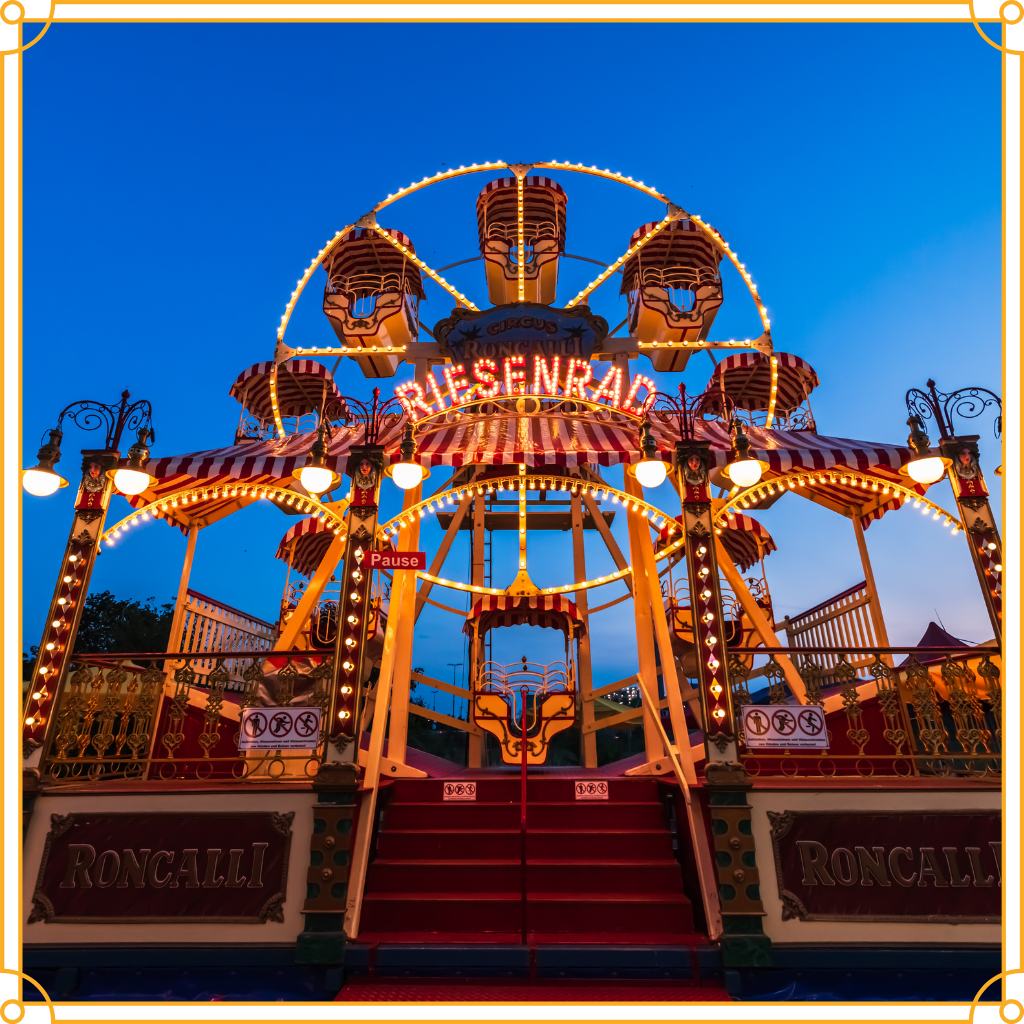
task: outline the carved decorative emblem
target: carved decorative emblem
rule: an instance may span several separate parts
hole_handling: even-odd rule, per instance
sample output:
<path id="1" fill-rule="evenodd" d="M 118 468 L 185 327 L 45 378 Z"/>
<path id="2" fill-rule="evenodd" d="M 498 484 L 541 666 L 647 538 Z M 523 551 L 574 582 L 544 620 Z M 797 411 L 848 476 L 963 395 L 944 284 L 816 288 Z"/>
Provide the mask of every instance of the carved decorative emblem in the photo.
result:
<path id="1" fill-rule="evenodd" d="M 771 835 L 773 839 L 781 838 L 787 834 L 791 828 L 795 820 L 795 815 L 792 811 L 776 812 L 769 810 L 767 813 L 771 826 Z"/>

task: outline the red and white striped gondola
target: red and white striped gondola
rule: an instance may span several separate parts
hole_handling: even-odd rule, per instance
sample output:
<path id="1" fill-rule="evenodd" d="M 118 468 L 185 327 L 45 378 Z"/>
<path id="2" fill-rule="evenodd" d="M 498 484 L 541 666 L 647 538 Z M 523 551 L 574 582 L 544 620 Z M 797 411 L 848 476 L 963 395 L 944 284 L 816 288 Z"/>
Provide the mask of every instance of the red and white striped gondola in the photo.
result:
<path id="1" fill-rule="evenodd" d="M 275 365 L 271 360 L 254 364 L 241 373 L 231 386 L 228 393 L 243 406 L 236 434 L 236 444 L 246 440 L 256 440 L 274 435 L 274 404 L 282 419 L 295 419 L 293 433 L 299 433 L 301 428 L 314 429 L 316 425 L 312 418 L 322 413 L 327 420 L 348 419 L 348 410 L 331 374 L 324 365 L 314 360 L 295 358 Z M 310 422 L 301 424 L 302 417 L 311 417 Z"/>
<path id="2" fill-rule="evenodd" d="M 793 354 L 777 352 L 770 355 L 760 352 L 746 352 L 730 355 L 717 364 L 705 390 L 707 411 L 724 416 L 731 408 L 754 414 L 765 413 L 764 417 L 744 417 L 752 424 L 771 426 L 775 423 L 779 429 L 815 429 L 807 397 L 820 383 L 817 373 L 805 360 Z M 770 414 L 773 423 L 765 422 Z"/>
<path id="3" fill-rule="evenodd" d="M 302 520 L 286 532 L 280 541 L 275 557 L 283 561 L 297 572 L 310 578 L 314 575 L 331 543 L 335 538 L 335 533 L 319 517 L 311 516 Z"/>
<path id="4" fill-rule="evenodd" d="M 503 178 L 488 183 L 476 198 L 480 250 L 484 258 L 488 291 L 491 302 L 497 305 L 520 301 L 550 304 L 555 302 L 560 255 L 565 251 L 567 194 L 549 177 L 527 176 L 522 179 L 522 209 L 519 208 L 519 183 L 517 178 Z M 521 220 L 524 254 L 519 253 L 519 224 Z M 523 269 L 522 294 L 520 288 L 519 275 L 521 264 Z"/>
<path id="5" fill-rule="evenodd" d="M 415 256 L 412 240 L 396 229 L 387 229 L 383 232 L 406 250 L 397 248 L 372 228 L 358 228 L 347 233 L 323 262 L 328 278 L 324 294 L 323 309 L 341 343 L 356 349 L 374 349 L 373 354 L 353 356 L 366 377 L 392 377 L 402 359 L 401 352 L 393 354 L 388 349 L 402 349 L 419 335 L 418 305 L 425 297 L 420 270 L 406 255 Z"/>
<path id="6" fill-rule="evenodd" d="M 471 636 L 475 633 L 481 635 L 493 628 L 525 624 L 562 630 L 568 641 L 582 637 L 586 632 L 586 625 L 573 602 L 561 595 L 537 595 L 528 596 L 486 595 L 475 602 L 463 628 L 464 632 Z"/>
<path id="7" fill-rule="evenodd" d="M 660 223 L 651 221 L 637 229 L 630 239 L 629 248 L 645 243 L 623 266 L 620 294 L 629 296 L 629 332 L 645 345 L 665 346 L 648 353 L 655 369 L 662 372 L 683 371 L 692 349 L 680 346 L 706 339 L 723 298 L 719 265 L 724 253 L 691 220 L 685 219 L 672 222 L 648 240 L 648 236 Z"/>

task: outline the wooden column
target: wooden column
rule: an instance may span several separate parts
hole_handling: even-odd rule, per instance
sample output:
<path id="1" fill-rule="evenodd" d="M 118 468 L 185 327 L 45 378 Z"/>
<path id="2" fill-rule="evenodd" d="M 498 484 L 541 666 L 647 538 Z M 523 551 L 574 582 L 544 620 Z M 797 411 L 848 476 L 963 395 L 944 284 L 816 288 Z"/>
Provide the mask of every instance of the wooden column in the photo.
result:
<path id="1" fill-rule="evenodd" d="M 187 595 L 197 538 L 200 527 L 194 524 L 189 529 L 185 555 L 172 620 L 172 624 L 167 649 L 168 653 L 176 653 L 184 649 L 182 638 L 187 602 Z"/>
<path id="2" fill-rule="evenodd" d="M 644 685 L 641 691 L 654 696 L 655 702 L 653 707 L 648 699 L 642 699 L 642 708 L 646 757 L 648 762 L 655 762 L 668 756 L 658 732 L 660 710 L 657 705 L 658 688 L 657 683 L 657 668 L 654 647 L 654 628 L 648 582 L 644 572 L 640 530 L 646 528 L 646 519 L 627 509 L 626 514 L 629 533 L 631 562 L 633 569 L 633 601 L 640 676 Z"/>
<path id="3" fill-rule="evenodd" d="M 640 563 L 634 563 L 635 600 L 639 600 L 641 578 L 651 608 L 655 635 L 659 652 L 677 755 L 689 784 L 696 784 L 696 774 L 692 759 L 681 692 L 664 603 L 661 592 L 653 546 L 646 520 L 638 517 L 639 523 L 637 544 L 641 557 Z M 625 490 L 629 495 L 643 499 L 643 493 L 641 485 L 627 473 L 625 479 Z"/>
<path id="4" fill-rule="evenodd" d="M 409 570 L 399 570 L 394 573 L 388 619 L 396 618 L 396 645 L 390 721 L 388 733 L 388 759 L 396 763 L 404 765 L 406 756 L 408 724 L 416 598 L 415 575 Z M 417 551 L 419 545 L 420 523 L 418 517 L 413 525 L 400 532 L 397 546 L 400 551 Z M 418 504 L 422 496 L 422 483 L 404 492 L 403 512 Z M 404 583 L 401 588 L 400 603 L 396 603 L 396 584 L 401 577 Z"/>
<path id="5" fill-rule="evenodd" d="M 482 587 L 484 583 L 485 511 L 485 497 L 478 494 L 473 500 L 472 543 L 472 585 Z M 476 691 L 475 680 L 479 677 L 485 658 L 485 641 L 483 637 L 477 638 L 475 633 L 474 640 L 469 646 L 470 663 L 467 667 L 468 690 L 472 693 Z M 468 750 L 467 763 L 470 768 L 481 767 L 483 758 L 483 735 L 470 731 L 468 735 Z M 466 716 L 471 719 L 472 709 L 472 696 Z"/>
<path id="6" fill-rule="evenodd" d="M 587 592 L 583 590 L 574 593 L 576 607 L 587 630 L 579 641 L 578 672 L 578 682 L 581 705 L 581 761 L 585 768 L 597 768 L 596 735 L 592 728 L 595 717 L 591 655 L 591 641 Z M 577 584 L 587 580 L 586 571 L 581 499 L 578 493 L 571 496 L 574 579 Z"/>
<path id="7" fill-rule="evenodd" d="M 869 599 L 869 612 L 878 645 L 882 647 L 890 646 L 867 548 L 859 510 L 855 508 L 850 508 L 850 516 L 854 530 L 865 578 Z M 890 653 L 881 657 L 891 668 L 895 664 Z"/>

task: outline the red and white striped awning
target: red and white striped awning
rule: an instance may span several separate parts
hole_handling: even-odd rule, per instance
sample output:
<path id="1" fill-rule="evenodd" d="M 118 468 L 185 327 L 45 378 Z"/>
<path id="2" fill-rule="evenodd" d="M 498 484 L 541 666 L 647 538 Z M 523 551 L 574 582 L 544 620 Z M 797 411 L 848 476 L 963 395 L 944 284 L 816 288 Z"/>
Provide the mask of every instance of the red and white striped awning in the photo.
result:
<path id="1" fill-rule="evenodd" d="M 574 603 L 562 595 L 535 595 L 527 597 L 515 597 L 504 595 L 485 595 L 474 604 L 464 626 L 464 632 L 472 636 L 474 620 L 479 620 L 479 630 L 481 634 L 492 628 L 526 624 L 559 629 L 573 639 L 585 635 L 586 627 Z"/>
<path id="2" fill-rule="evenodd" d="M 446 465 L 456 467 L 473 464 L 577 467 L 585 464 L 612 465 L 640 460 L 641 455 L 635 430 L 593 418 L 579 419 L 551 415 L 535 417 L 463 417 L 417 439 L 418 458 L 424 466 Z M 400 461 L 401 456 L 396 443 L 389 455 L 391 462 Z"/>
<path id="3" fill-rule="evenodd" d="M 280 541 L 275 558 L 284 561 L 298 572 L 308 577 L 313 576 L 335 537 L 334 531 L 326 526 L 321 519 L 312 516 L 302 520 L 286 532 Z"/>
<path id="4" fill-rule="evenodd" d="M 752 411 L 765 411 L 769 408 L 772 378 L 771 357 L 760 352 L 745 352 L 730 355 L 718 363 L 705 389 L 705 393 L 723 393 L 729 396 L 737 408 Z M 775 409 L 781 413 L 788 413 L 800 406 L 814 388 L 820 384 L 817 374 L 809 364 L 799 357 L 788 353 L 775 352 L 774 356 L 778 365 L 778 377 Z M 723 403 L 711 396 L 706 407 L 711 412 L 721 412 Z"/>
<path id="5" fill-rule="evenodd" d="M 849 507 L 860 509 L 863 528 L 887 512 L 901 507 L 903 500 L 900 496 L 886 496 L 886 501 L 874 490 L 843 482 L 843 469 L 869 473 L 887 482 L 902 484 L 923 495 L 928 489 L 899 474 L 899 469 L 915 456 L 907 446 L 887 445 L 826 436 L 807 431 L 779 431 L 750 426 L 744 428 L 750 443 L 750 455 L 769 465 L 763 480 L 770 485 L 772 478 L 794 471 L 814 472 L 835 471 L 835 481 L 819 482 L 795 488 L 796 493 L 844 515 Z M 717 421 L 698 420 L 695 429 L 697 439 L 710 441 L 709 461 L 713 469 L 724 467 L 731 460 L 731 437 L 724 425 Z M 658 441 L 658 449 L 667 455 L 673 451 L 679 436 L 677 422 L 669 413 L 651 411 L 652 432 Z"/>
<path id="6" fill-rule="evenodd" d="M 230 388 L 229 394 L 237 400 L 255 417 L 262 420 L 270 420 L 273 414 L 270 384 L 274 379 L 279 412 L 282 417 L 295 417 L 318 411 L 324 406 L 326 398 L 327 419 L 348 418 L 347 407 L 330 373 L 323 364 L 311 359 L 290 359 L 276 366 L 272 361 L 257 363 L 242 372 Z"/>
<path id="7" fill-rule="evenodd" d="M 720 531 L 720 538 L 730 557 L 742 572 L 746 572 L 761 558 L 766 557 L 773 551 L 779 550 L 772 537 L 765 527 L 752 517 L 735 512 L 731 517 L 727 517 L 716 525 Z M 668 523 L 660 531 L 658 537 L 659 547 L 669 541 Z M 675 523 L 682 523 L 682 516 L 676 516 Z"/>

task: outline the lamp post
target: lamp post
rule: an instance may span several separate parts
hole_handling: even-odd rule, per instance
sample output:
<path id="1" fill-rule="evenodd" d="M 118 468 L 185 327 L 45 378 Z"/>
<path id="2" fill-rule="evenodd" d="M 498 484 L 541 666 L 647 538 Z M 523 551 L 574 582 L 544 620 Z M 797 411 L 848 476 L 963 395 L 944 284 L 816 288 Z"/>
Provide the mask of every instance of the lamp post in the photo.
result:
<path id="1" fill-rule="evenodd" d="M 735 486 L 741 486 L 741 478 L 756 483 L 764 466 L 749 455 L 749 442 L 734 417 L 727 396 L 711 393 L 688 398 L 682 384 L 677 398 L 659 395 L 654 407 L 661 406 L 675 419 L 679 435 L 673 467 L 681 504 L 694 646 L 702 708 L 707 759 L 704 776 L 713 828 L 713 849 L 707 850 L 707 863 L 716 862 L 723 928 L 722 947 L 726 963 L 753 964 L 770 963 L 771 942 L 760 922 L 765 913 L 759 891 L 759 876 L 751 823 L 753 814 L 746 795 L 752 786 L 740 759 L 730 676 L 710 492 L 710 441 L 697 438 L 697 424 L 709 415 L 731 422 L 736 430 L 728 469 L 736 466 Z"/>
<path id="2" fill-rule="evenodd" d="M 380 390 L 375 387 L 370 405 L 346 396 L 344 400 L 348 417 L 363 426 L 362 444 L 353 446 L 349 451 L 346 468 L 352 482 L 351 496 L 346 518 L 347 539 L 342 564 L 339 620 L 334 663 L 335 676 L 330 715 L 331 721 L 330 735 L 343 760 L 358 764 L 358 739 L 360 728 L 365 655 L 371 606 L 370 575 L 367 555 L 375 545 L 381 477 L 384 470 L 382 432 L 397 425 L 405 414 L 396 398 L 380 403 Z M 325 467 L 327 448 L 322 425 L 312 450 L 309 464 L 300 471 L 308 473 L 312 469 L 334 472 Z"/>
<path id="3" fill-rule="evenodd" d="M 27 493 L 44 498 L 69 484 L 54 468 L 61 458 L 60 448 L 66 419 L 84 431 L 105 429 L 104 447 L 82 450 L 83 461 L 70 532 L 25 705 L 23 724 L 23 751 L 26 759 L 31 758 L 47 736 L 54 699 L 62 686 L 70 653 L 73 649 L 110 498 L 115 489 L 126 496 L 143 492 L 152 482 L 144 467 L 149 458 L 148 442 L 154 440 L 151 404 L 145 400 L 130 401 L 130 393 L 126 389 L 115 406 L 85 399 L 73 402 L 60 411 L 55 428 L 48 431 L 49 439 L 39 448 L 37 465 L 24 471 L 21 479 Z M 119 446 L 125 430 L 138 434 L 126 461 L 121 465 Z"/>
<path id="4" fill-rule="evenodd" d="M 937 391 L 934 380 L 927 380 L 927 392 L 913 387 L 905 394 L 911 432 L 908 442 L 916 456 L 906 467 L 907 474 L 918 483 L 927 484 L 937 482 L 944 474 L 948 475 L 997 642 L 1001 642 L 1001 618 L 1002 562 L 1001 539 L 991 508 L 979 461 L 978 435 L 956 435 L 953 425 L 953 415 L 965 419 L 978 418 L 990 406 L 998 406 L 1000 411 L 993 422 L 996 437 L 1001 435 L 1001 399 L 988 389 L 974 387 L 961 389 L 948 394 Z M 937 449 L 932 448 L 925 427 L 925 420 L 934 420 L 939 432 L 940 441 Z"/>

